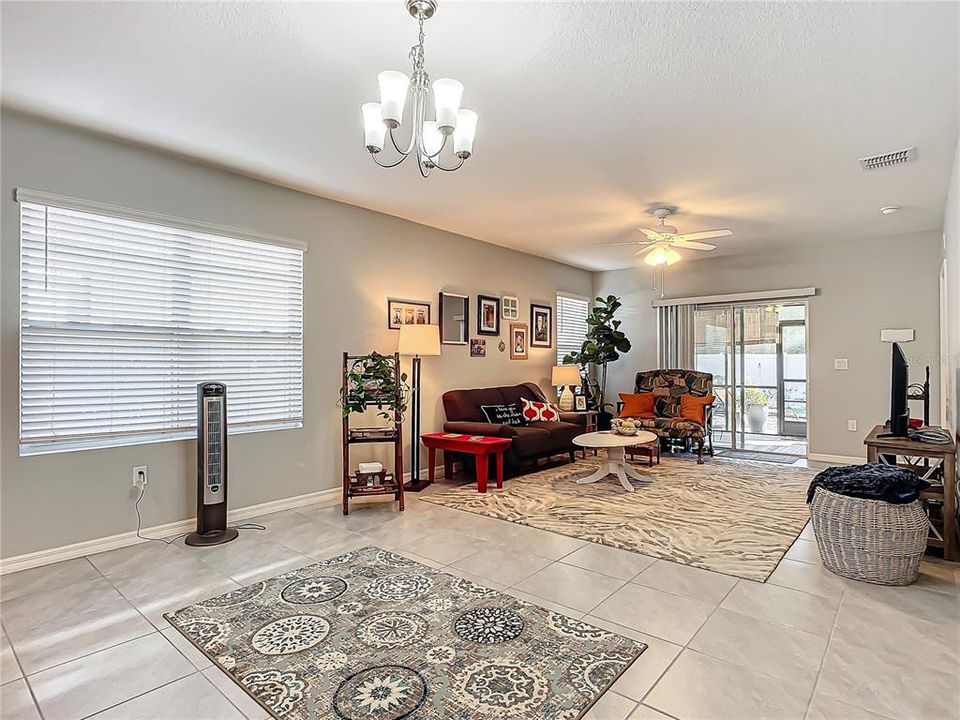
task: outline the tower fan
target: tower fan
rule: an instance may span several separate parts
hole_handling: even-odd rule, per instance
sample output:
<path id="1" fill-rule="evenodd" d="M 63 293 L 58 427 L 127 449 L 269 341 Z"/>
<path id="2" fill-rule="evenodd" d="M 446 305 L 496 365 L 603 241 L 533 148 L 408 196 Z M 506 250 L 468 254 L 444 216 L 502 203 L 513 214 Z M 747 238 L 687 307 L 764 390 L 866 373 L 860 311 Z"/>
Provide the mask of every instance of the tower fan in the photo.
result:
<path id="1" fill-rule="evenodd" d="M 226 388 L 223 383 L 210 382 L 197 385 L 198 416 L 197 421 L 197 530 L 185 537 L 185 544 L 193 546 L 209 546 L 228 542 L 238 537 L 238 530 L 227 527 L 227 419 Z"/>

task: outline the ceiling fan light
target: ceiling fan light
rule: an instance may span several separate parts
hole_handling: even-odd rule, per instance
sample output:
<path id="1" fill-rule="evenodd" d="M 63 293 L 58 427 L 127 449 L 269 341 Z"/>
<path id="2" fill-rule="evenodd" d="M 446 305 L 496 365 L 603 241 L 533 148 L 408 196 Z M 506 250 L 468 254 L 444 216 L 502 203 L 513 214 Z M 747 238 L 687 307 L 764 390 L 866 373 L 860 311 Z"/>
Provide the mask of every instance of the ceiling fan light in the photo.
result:
<path id="1" fill-rule="evenodd" d="M 387 127 L 381 117 L 381 105 L 378 103 L 366 103 L 361 106 L 364 128 L 364 141 L 367 149 L 372 155 L 383 150 L 385 136 Z"/>
<path id="2" fill-rule="evenodd" d="M 668 262 L 667 253 L 662 247 L 656 247 L 647 254 L 644 258 L 644 263 L 651 266 L 656 267 Z"/>
<path id="3" fill-rule="evenodd" d="M 668 266 L 673 265 L 682 260 L 682 256 L 672 247 L 665 251 L 666 263 Z"/>
<path id="4" fill-rule="evenodd" d="M 478 119 L 477 113 L 471 110 L 465 109 L 458 110 L 456 127 L 454 133 L 454 151 L 457 156 L 462 159 L 468 159 L 472 154 L 474 141 Z"/>
<path id="5" fill-rule="evenodd" d="M 458 113 L 462 97 L 463 85 L 459 82 L 450 78 L 441 78 L 434 81 L 432 85 L 435 107 L 436 123 L 441 133 L 448 135 L 454 131 L 458 121 Z"/>
<path id="6" fill-rule="evenodd" d="M 390 128 L 397 128 L 401 123 L 410 80 L 406 74 L 398 71 L 384 71 L 378 74 L 378 82 L 380 90 L 380 106 L 382 121 Z"/>

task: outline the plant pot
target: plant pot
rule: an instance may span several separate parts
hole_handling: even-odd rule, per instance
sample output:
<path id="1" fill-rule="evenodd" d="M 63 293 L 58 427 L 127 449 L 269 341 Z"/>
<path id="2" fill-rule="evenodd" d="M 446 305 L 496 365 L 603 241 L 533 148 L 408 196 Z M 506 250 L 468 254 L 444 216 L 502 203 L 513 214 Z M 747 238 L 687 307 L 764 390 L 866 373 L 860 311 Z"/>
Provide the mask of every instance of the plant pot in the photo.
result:
<path id="1" fill-rule="evenodd" d="M 762 433 L 768 415 L 769 405 L 751 405 L 747 407 L 747 423 L 751 433 Z"/>
<path id="2" fill-rule="evenodd" d="M 597 427 L 598 431 L 606 431 L 610 430 L 613 417 L 613 414 L 606 411 L 599 411 L 597 419 Z"/>

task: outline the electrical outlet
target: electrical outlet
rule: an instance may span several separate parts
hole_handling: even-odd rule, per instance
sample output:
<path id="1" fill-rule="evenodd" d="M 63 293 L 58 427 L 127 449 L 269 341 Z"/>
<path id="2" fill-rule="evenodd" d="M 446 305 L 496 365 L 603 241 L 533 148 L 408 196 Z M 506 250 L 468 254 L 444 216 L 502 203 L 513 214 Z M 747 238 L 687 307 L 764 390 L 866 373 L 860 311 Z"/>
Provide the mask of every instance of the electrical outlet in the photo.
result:
<path id="1" fill-rule="evenodd" d="M 836 358 L 834 364 L 835 370 L 848 370 L 848 359 L 844 358 Z"/>
<path id="2" fill-rule="evenodd" d="M 132 470 L 132 481 L 133 487 L 138 487 L 147 485 L 148 481 L 148 466 L 135 466 Z"/>
<path id="3" fill-rule="evenodd" d="M 857 420 L 853 419 L 849 419 L 851 420 L 848 420 L 848 430 L 851 431 L 857 431 L 858 427 L 858 425 Z"/>

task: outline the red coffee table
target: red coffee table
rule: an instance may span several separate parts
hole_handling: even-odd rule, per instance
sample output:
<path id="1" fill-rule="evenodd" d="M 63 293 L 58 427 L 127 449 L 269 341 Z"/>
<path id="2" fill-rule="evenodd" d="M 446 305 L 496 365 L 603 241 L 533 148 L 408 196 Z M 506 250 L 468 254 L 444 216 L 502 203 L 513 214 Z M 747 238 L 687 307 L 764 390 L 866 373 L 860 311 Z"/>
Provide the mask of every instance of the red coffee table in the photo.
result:
<path id="1" fill-rule="evenodd" d="M 503 488 L 503 453 L 511 443 L 511 439 L 486 436 L 478 436 L 450 433 L 429 433 L 421 435 L 422 442 L 428 448 L 429 478 L 430 483 L 434 482 L 436 450 L 440 450 L 470 454 L 476 456 L 476 473 L 478 492 L 483 494 L 487 492 L 488 460 L 490 455 L 496 454 L 497 488 Z M 444 461 L 444 473 L 446 478 L 452 477 L 452 459 L 445 452 Z"/>

